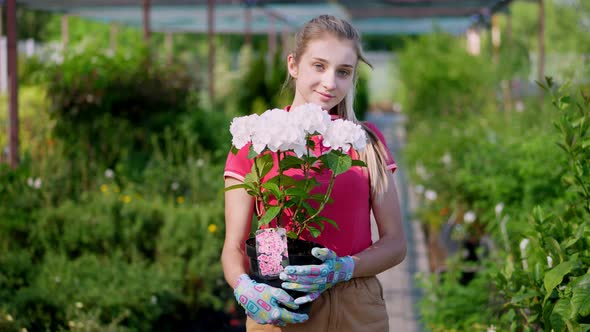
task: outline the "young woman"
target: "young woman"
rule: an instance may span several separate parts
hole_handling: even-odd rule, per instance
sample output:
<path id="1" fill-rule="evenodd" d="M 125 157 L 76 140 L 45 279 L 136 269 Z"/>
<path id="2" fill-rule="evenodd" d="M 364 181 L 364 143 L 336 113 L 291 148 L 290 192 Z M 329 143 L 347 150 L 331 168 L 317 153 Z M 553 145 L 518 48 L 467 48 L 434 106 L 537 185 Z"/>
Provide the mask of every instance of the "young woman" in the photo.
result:
<path id="1" fill-rule="evenodd" d="M 393 176 L 396 166 L 387 148 L 382 134 L 371 123 L 361 123 L 370 141 L 366 149 L 356 155 L 369 166 L 365 168 L 354 167 L 336 178 L 332 194 L 333 203 L 327 205 L 322 214 L 338 223 L 339 231 L 328 224 L 319 237 L 314 239 L 307 234 L 304 238 L 322 244 L 325 248 L 314 248 L 312 254 L 324 262 L 320 265 L 288 266 L 281 275 L 283 288 L 303 291 L 309 294 L 295 300 L 282 289 L 254 282 L 248 276 L 248 263 L 243 246 L 250 233 L 254 201 L 244 190 L 232 190 L 225 193 L 226 232 L 222 258 L 225 277 L 248 316 L 247 331 L 388 331 L 388 319 L 381 286 L 375 275 L 402 262 L 406 252 L 406 246 L 397 194 Z M 289 79 L 294 82 L 295 94 L 291 107 L 307 103 L 318 104 L 335 118 L 341 118 L 357 122 L 352 106 L 359 62 L 367 62 L 362 53 L 359 33 L 346 21 L 325 14 L 310 20 L 297 35 L 295 49 L 288 57 Z M 226 187 L 239 184 L 251 168 L 246 146 L 237 155 L 229 154 L 224 175 Z M 379 241 L 371 242 L 370 217 L 372 210 L 379 232 Z M 295 313 L 290 310 L 313 300 L 309 315 Z M 317 178 L 321 184 L 326 177 L 319 174 Z"/>

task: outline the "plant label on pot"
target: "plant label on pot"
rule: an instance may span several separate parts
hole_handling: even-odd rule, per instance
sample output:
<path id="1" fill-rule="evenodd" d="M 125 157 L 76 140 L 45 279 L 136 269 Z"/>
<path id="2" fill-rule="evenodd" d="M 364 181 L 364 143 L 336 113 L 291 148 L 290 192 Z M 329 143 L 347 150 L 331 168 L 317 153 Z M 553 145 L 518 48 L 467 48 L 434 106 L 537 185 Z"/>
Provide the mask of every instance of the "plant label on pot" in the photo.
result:
<path id="1" fill-rule="evenodd" d="M 268 228 L 266 229 L 260 229 L 256 231 L 256 255 L 259 266 L 260 274 L 263 278 L 274 278 L 278 277 L 285 267 L 289 265 L 287 243 L 286 228 Z"/>

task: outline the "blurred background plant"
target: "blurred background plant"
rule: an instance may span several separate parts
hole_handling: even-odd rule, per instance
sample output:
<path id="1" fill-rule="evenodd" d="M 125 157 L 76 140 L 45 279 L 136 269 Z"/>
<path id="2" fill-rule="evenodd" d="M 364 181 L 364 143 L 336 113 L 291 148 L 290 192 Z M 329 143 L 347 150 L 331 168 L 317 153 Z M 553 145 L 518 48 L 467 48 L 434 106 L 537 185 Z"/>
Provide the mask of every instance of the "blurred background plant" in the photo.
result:
<path id="1" fill-rule="evenodd" d="M 280 47 L 270 56 L 265 36 L 252 36 L 251 46 L 245 46 L 241 35 L 216 36 L 215 82 L 216 98 L 210 101 L 207 95 L 207 35 L 176 33 L 170 49 L 163 33 L 153 33 L 149 46 L 143 44 L 139 29 L 118 26 L 117 49 L 111 49 L 110 25 L 70 16 L 68 52 L 60 52 L 62 15 L 19 9 L 19 36 L 42 42 L 45 52 L 19 59 L 21 146 L 21 165 L 14 170 L 0 164 L 0 331 L 130 331 L 227 330 L 236 302 L 223 279 L 219 258 L 223 239 L 222 172 L 230 144 L 229 123 L 234 116 L 261 112 L 268 108 L 286 106 L 292 98 L 292 88 L 283 86 L 287 72 Z M 508 13 L 498 15 L 503 42 L 495 49 L 489 35 L 481 32 L 481 55 L 467 53 L 464 39 L 440 32 L 422 36 L 395 37 L 375 35 L 364 38 L 366 50 L 390 51 L 390 71 L 385 74 L 360 67 L 355 109 L 362 120 L 379 97 L 384 109 L 400 111 L 409 118 L 403 155 L 394 157 L 409 174 L 412 192 L 418 206 L 413 216 L 421 222 L 427 236 L 432 274 L 419 277 L 424 297 L 419 306 L 425 329 L 436 331 L 500 331 L 589 331 L 588 250 L 588 115 L 590 35 L 587 28 L 590 5 L 584 1 L 546 0 L 546 72 L 556 79 L 541 101 L 534 81 L 537 77 L 537 4 L 514 0 Z M 7 127 L 6 95 L 0 96 L 0 126 Z M 7 146 L 7 134 L 0 130 L 0 147 Z M 374 79 L 391 75 L 394 84 Z"/>
<path id="2" fill-rule="evenodd" d="M 405 89 L 398 91 L 410 119 L 404 154 L 418 207 L 415 213 L 427 235 L 432 275 L 424 275 L 419 278 L 424 294 L 420 308 L 425 327 L 434 331 L 589 331 L 590 317 L 587 302 L 589 263 L 587 259 L 587 213 L 585 188 L 588 184 L 587 142 L 588 98 L 590 87 L 587 77 L 588 64 L 587 31 L 582 21 L 590 16 L 590 7 L 585 3 L 568 4 L 560 1 L 546 1 L 547 74 L 556 77 L 544 90 L 530 83 L 537 75 L 536 4 L 516 1 L 511 7 L 511 31 L 497 51 L 493 49 L 488 35 L 482 39 L 483 52 L 475 57 L 466 52 L 463 44 L 452 36 L 426 36 L 407 41 L 407 47 L 400 51 L 399 70 Z M 500 15 L 503 37 L 507 28 L 507 15 Z M 510 87 L 512 95 L 506 95 L 506 87 Z M 541 91 L 546 97 L 540 100 Z"/>

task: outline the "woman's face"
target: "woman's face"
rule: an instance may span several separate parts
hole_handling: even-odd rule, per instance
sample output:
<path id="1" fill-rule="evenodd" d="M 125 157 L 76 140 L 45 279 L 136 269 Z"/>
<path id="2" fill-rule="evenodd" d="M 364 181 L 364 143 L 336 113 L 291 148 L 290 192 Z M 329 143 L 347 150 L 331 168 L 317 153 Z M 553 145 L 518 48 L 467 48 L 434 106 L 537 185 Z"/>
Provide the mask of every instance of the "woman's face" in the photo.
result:
<path id="1" fill-rule="evenodd" d="M 298 64 L 291 54 L 288 58 L 288 69 L 295 82 L 295 95 L 292 106 L 296 106 L 307 103 L 314 103 L 319 105 L 325 110 L 330 110 L 343 100 L 353 85 L 353 78 L 358 57 L 353 42 L 348 40 L 342 40 L 328 34 L 309 42 L 305 53 L 301 55 Z"/>

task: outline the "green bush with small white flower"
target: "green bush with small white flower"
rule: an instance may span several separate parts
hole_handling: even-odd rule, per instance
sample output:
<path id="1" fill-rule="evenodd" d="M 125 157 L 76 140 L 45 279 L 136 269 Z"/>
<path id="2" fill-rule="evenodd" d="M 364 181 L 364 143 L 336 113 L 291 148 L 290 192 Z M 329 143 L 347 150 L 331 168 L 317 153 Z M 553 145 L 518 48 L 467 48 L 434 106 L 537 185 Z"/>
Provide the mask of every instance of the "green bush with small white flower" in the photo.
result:
<path id="1" fill-rule="evenodd" d="M 93 50 L 69 57 L 52 69 L 45 68 L 44 76 L 59 75 L 69 79 L 48 81 L 33 87 L 24 87 L 21 103 L 23 155 L 20 166 L 13 170 L 0 163 L 0 318 L 0 331 L 176 331 L 198 326 L 220 331 L 228 320 L 226 312 L 233 302 L 233 296 L 224 281 L 219 258 L 224 230 L 222 195 L 223 160 L 229 151 L 229 117 L 225 113 L 204 111 L 188 87 L 174 84 L 177 71 L 158 66 L 156 72 L 164 75 L 132 73 L 141 70 L 141 52 L 131 58 L 100 56 Z M 147 95 L 152 111 L 145 122 L 141 120 L 141 103 L 134 103 Z M 123 94 L 113 94 L 122 84 L 134 87 Z M 0 137 L 3 148 L 7 141 L 3 131 Z M 120 75 L 126 75 L 127 81 L 120 82 Z M 175 94 L 164 93 L 175 89 Z M 167 98 L 158 98 L 163 92 Z"/>
<path id="2" fill-rule="evenodd" d="M 470 115 L 438 117 L 432 122 L 426 119 L 414 127 L 410 134 L 406 155 L 413 167 L 410 172 L 419 201 L 417 218 L 425 223 L 430 234 L 441 242 L 451 256 L 438 267 L 440 273 L 420 279 L 426 293 L 420 307 L 426 326 L 434 331 L 465 330 L 484 331 L 492 325 L 499 331 L 590 331 L 589 281 L 590 273 L 589 211 L 588 196 L 590 190 L 589 139 L 590 109 L 587 88 L 559 89 L 551 84 L 547 93 L 554 92 L 553 107 L 548 105 L 543 109 L 528 107 L 521 113 L 480 112 Z"/>

